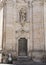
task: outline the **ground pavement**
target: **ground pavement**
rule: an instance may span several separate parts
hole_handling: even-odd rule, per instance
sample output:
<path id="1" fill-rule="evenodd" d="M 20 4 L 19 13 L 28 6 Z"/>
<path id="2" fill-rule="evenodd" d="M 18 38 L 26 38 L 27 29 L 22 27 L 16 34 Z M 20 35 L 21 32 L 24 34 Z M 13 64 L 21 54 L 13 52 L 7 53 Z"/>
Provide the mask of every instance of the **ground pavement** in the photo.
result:
<path id="1" fill-rule="evenodd" d="M 16 63 L 12 65 L 46 65 L 46 63 L 42 63 L 36 62 L 14 62 Z"/>

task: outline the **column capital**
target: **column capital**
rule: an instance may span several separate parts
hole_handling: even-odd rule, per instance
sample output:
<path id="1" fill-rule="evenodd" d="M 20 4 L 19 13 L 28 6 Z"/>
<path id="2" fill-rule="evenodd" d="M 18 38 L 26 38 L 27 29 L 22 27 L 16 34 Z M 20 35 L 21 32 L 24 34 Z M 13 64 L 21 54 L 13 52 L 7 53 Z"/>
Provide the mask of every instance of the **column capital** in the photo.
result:
<path id="1" fill-rule="evenodd" d="M 32 3 L 33 6 L 38 5 L 43 6 L 44 4 L 44 0 L 33 0 Z"/>

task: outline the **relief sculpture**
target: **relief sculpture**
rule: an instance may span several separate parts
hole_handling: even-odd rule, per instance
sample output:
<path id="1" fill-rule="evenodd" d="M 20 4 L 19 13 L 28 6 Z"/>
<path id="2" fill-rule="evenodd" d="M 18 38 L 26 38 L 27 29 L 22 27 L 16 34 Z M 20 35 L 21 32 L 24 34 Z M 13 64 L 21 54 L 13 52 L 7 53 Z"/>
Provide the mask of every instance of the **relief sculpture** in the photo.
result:
<path id="1" fill-rule="evenodd" d="M 24 8 L 21 8 L 21 9 L 19 13 L 20 17 L 20 22 L 22 23 L 26 21 L 26 12 Z"/>

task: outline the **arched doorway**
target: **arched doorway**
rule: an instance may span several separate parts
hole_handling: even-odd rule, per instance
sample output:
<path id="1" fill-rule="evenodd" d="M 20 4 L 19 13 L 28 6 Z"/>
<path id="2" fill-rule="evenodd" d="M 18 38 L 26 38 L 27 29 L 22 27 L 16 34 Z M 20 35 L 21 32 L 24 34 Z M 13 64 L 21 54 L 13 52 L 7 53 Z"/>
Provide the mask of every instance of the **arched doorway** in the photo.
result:
<path id="1" fill-rule="evenodd" d="M 24 38 L 20 38 L 18 41 L 18 55 L 21 56 L 27 56 L 27 39 Z"/>

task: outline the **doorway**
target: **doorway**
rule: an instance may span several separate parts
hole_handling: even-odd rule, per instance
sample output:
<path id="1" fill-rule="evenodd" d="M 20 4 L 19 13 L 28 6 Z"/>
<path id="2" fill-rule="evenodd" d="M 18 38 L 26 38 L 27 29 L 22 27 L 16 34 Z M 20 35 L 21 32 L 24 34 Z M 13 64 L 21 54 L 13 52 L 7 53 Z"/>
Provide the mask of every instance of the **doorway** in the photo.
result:
<path id="1" fill-rule="evenodd" d="M 20 38 L 18 41 L 18 55 L 21 56 L 27 56 L 27 39 L 24 38 Z"/>

